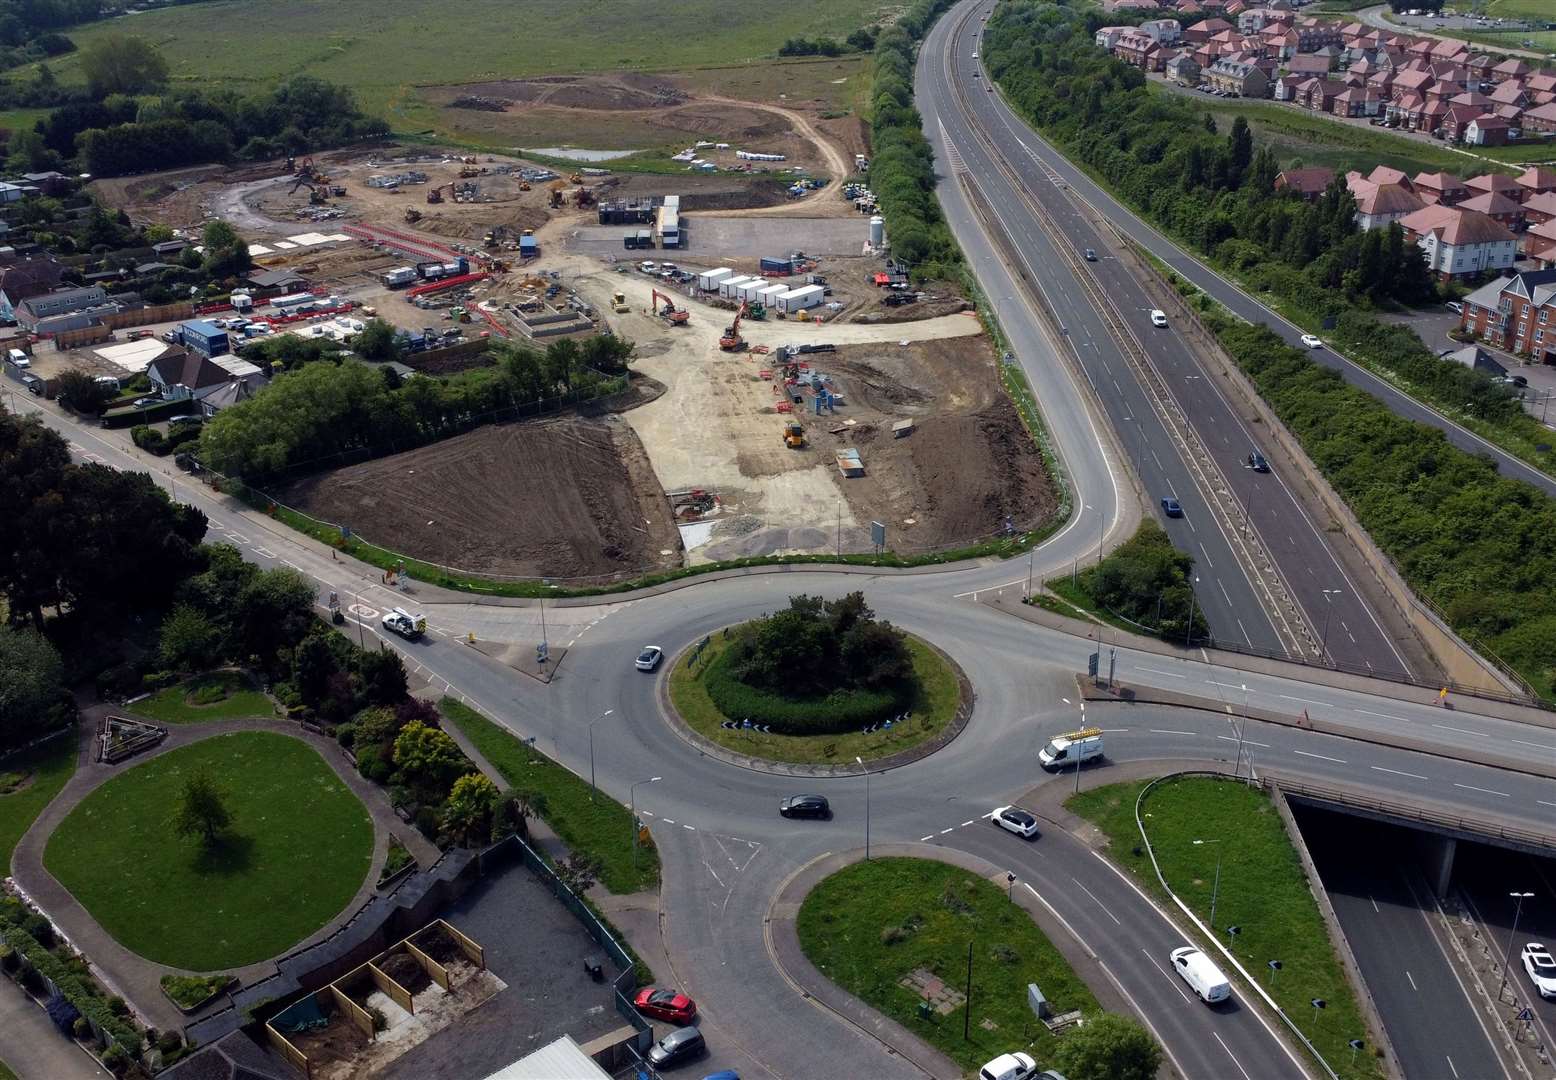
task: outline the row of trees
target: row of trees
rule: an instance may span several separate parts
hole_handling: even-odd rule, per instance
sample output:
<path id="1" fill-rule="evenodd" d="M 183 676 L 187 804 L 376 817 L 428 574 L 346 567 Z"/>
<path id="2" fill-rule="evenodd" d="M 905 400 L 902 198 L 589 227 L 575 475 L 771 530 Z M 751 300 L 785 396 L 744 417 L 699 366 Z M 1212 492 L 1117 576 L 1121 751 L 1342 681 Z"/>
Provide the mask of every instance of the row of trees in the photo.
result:
<path id="1" fill-rule="evenodd" d="M 1144 73 L 1098 50 L 1092 38 L 1101 16 L 1056 5 L 1005 7 L 990 22 L 984 50 L 988 65 L 1018 108 L 1072 157 L 1094 170 L 1126 201 L 1215 260 L 1238 270 L 1257 288 L 1270 290 L 1314 319 L 1338 315 L 1351 307 L 1396 301 L 1411 304 L 1432 300 L 1436 289 L 1419 250 L 1405 242 L 1397 226 L 1363 233 L 1356 225 L 1354 201 L 1340 178 L 1314 203 L 1274 190 L 1281 165 L 1272 148 L 1256 145 L 1245 119 L 1239 117 L 1224 137 L 1193 101 L 1178 95 L 1150 93 Z"/>
<path id="2" fill-rule="evenodd" d="M 280 376 L 254 397 L 224 410 L 204 428 L 198 453 L 202 462 L 216 471 L 253 480 L 277 477 L 285 472 L 325 462 L 347 453 L 375 456 L 423 445 L 493 420 L 529 414 L 590 397 L 613 385 L 624 375 L 632 343 L 608 334 L 579 342 L 569 339 L 552 343 L 544 351 L 505 344 L 493 348 L 493 364 L 442 378 L 418 377 L 401 382 L 391 369 L 379 370 L 332 353 Z"/>
<path id="3" fill-rule="evenodd" d="M 870 52 L 875 46 L 879 27 L 863 27 L 853 31 L 842 42 L 829 38 L 808 39 L 803 37 L 787 39 L 777 53 L 782 57 L 819 56 L 835 57 L 850 53 Z"/>
<path id="4" fill-rule="evenodd" d="M 915 45 L 940 14 L 951 6 L 951 0 L 918 0 L 893 25 L 880 32 L 875 47 L 871 109 L 873 155 L 869 180 L 885 219 L 894 257 L 912 267 L 916 278 L 950 277 L 960 260 L 960 254 L 936 200 L 932 149 L 922 131 L 922 119 L 914 104 L 913 87 Z"/>

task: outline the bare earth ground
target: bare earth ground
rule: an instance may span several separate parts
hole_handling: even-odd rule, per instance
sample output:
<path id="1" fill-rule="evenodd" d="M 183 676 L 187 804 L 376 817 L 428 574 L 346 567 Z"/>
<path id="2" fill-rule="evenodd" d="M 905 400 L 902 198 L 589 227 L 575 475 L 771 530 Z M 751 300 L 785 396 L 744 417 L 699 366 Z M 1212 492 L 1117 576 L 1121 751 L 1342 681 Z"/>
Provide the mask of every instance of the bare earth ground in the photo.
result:
<path id="1" fill-rule="evenodd" d="M 663 494 L 635 433 L 614 414 L 596 418 L 574 416 L 484 427 L 434 445 L 307 478 L 282 492 L 283 501 L 323 520 L 347 525 L 369 541 L 427 562 L 493 575 L 582 577 L 679 565 L 679 541 Z"/>

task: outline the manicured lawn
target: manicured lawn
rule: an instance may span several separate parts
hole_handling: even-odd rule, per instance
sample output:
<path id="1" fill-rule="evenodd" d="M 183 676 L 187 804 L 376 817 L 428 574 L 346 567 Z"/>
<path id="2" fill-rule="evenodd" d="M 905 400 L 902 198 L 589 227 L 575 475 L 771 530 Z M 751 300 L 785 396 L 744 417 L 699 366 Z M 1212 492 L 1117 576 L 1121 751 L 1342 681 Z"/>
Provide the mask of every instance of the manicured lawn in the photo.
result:
<path id="1" fill-rule="evenodd" d="M 695 731 L 714 742 L 738 753 L 780 761 L 800 763 L 852 764 L 856 756 L 871 760 L 893 754 L 920 744 L 941 732 L 954 716 L 960 700 L 960 689 L 954 669 L 937 653 L 917 637 L 907 636 L 920 686 L 911 707 L 912 717 L 907 723 L 876 732 L 798 736 L 721 728 L 720 724 L 727 719 L 710 698 L 699 676 L 734 640 L 715 633 L 693 670 L 690 652 L 682 657 L 670 674 L 670 700 L 682 719 Z"/>
<path id="2" fill-rule="evenodd" d="M 195 971 L 237 968 L 280 954 L 344 910 L 366 877 L 373 853 L 374 833 L 367 811 L 318 754 L 301 740 L 273 733 L 249 732 L 217 736 L 161 755 L 110 780 L 86 797 L 49 838 L 44 864 L 120 943 L 150 960 Z M 224 789 L 234 823 L 230 837 L 207 854 L 195 840 L 176 837 L 170 827 L 183 778 L 203 769 Z"/>
<path id="3" fill-rule="evenodd" d="M 629 809 L 601 791 L 591 803 L 589 783 L 517 738 L 512 733 L 457 700 L 445 696 L 438 705 L 446 719 L 461 731 L 513 788 L 538 793 L 546 800 L 543 818 L 572 851 L 594 856 L 602 862 L 601 883 L 612 893 L 625 894 L 658 887 L 659 879 L 658 855 L 651 847 L 638 847 L 634 866 L 632 821 Z"/>
<path id="4" fill-rule="evenodd" d="M 248 676 L 238 672 L 222 671 L 199 675 L 174 686 L 166 688 L 128 707 L 136 714 L 161 723 L 178 724 L 253 717 L 268 718 L 275 715 L 274 705 L 263 693 L 254 688 Z"/>
<path id="5" fill-rule="evenodd" d="M 9 794 L 0 795 L 0 870 L 8 876 L 11 856 L 17 843 L 33 822 L 74 773 L 76 765 L 77 743 L 74 734 L 67 734 L 25 755 L 10 759 L 0 770 L 20 777 L 20 786 Z"/>
<path id="6" fill-rule="evenodd" d="M 0 1061 L 0 1080 L 17 1080 L 16 1074 L 2 1061 Z"/>
<path id="7" fill-rule="evenodd" d="M 804 900 L 796 922 L 799 939 L 808 958 L 835 983 L 908 1028 L 971 1071 L 1001 1053 L 1024 1048 L 1044 1067 L 1056 1042 L 1027 1006 L 1026 985 L 1035 982 L 1058 1011 L 1099 1009 L 1093 995 L 1023 909 L 1009 901 L 1003 890 L 964 870 L 931 860 L 888 858 L 853 864 L 819 883 Z M 959 993 L 966 989 L 968 942 L 973 945 L 972 1001 L 968 1039 L 963 1038 L 964 1018 L 962 1008 L 924 1020 L 917 1015 L 921 994 L 898 983 L 917 969 L 927 969 Z"/>
<path id="8" fill-rule="evenodd" d="M 1298 856 L 1270 799 L 1261 790 L 1228 780 L 1199 777 L 1171 781 L 1155 787 L 1140 810 L 1162 871 L 1173 890 L 1209 926 L 1212 894 L 1216 900 L 1214 927 L 1248 971 L 1263 979 L 1269 959 L 1281 959 L 1283 969 L 1269 990 L 1343 1077 L 1369 1080 L 1383 1075 L 1381 1064 L 1370 1051 L 1353 1057 L 1347 1041 L 1359 1037 L 1374 1045 L 1311 892 Z M 1104 786 L 1068 799 L 1065 806 L 1098 825 L 1109 836 L 1109 857 L 1126 868 L 1154 895 L 1164 896 L 1142 845 L 1134 816 L 1136 798 L 1149 781 Z M 1328 1003 L 1319 1024 L 1312 1023 L 1311 999 L 1320 997 Z M 1241 932 L 1230 939 L 1223 931 L 1234 924 Z M 1218 858 L 1220 862 L 1219 888 L 1215 885 Z"/>

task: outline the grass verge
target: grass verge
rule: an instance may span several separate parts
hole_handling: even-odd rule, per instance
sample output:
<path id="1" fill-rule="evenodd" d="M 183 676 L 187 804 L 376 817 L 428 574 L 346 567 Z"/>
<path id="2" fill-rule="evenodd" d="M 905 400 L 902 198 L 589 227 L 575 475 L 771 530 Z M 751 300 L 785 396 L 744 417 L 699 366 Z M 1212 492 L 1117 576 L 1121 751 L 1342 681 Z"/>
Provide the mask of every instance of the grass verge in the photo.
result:
<path id="1" fill-rule="evenodd" d="M 543 818 L 572 851 L 596 857 L 601 864 L 600 882 L 612 893 L 627 894 L 659 886 L 658 854 L 650 847 L 638 847 L 634 860 L 632 819 L 628 808 L 601 792 L 592 799 L 589 784 L 533 747 L 524 744 L 510 732 L 452 697 L 445 697 L 438 703 L 441 712 L 475 747 L 513 788 L 538 794 L 546 800 Z"/>
<path id="2" fill-rule="evenodd" d="M 363 806 L 316 751 L 298 739 L 265 731 L 220 735 L 169 752 L 118 775 L 89 794 L 54 831 L 45 850 L 45 866 L 123 946 L 155 962 L 199 972 L 239 967 L 275 956 L 323 926 L 346 907 L 367 875 L 373 852 L 373 826 Z M 200 770 L 209 773 L 223 790 L 234 823 L 227 838 L 209 849 L 174 835 L 168 820 L 176 813 L 182 781 Z"/>
<path id="3" fill-rule="evenodd" d="M 797 932 L 805 955 L 833 982 L 903 1025 L 969 1070 L 1019 1046 L 1033 1055 L 1041 1069 L 1047 1065 L 1057 1042 L 1026 1004 L 1026 984 L 1037 983 L 1058 1012 L 1099 1009 L 1090 991 L 1022 908 L 1015 905 L 992 884 L 960 868 L 922 859 L 886 858 L 856 863 L 823 880 L 808 894 L 798 913 Z M 967 1038 L 963 1039 L 963 1009 L 919 1017 L 920 994 L 898 983 L 917 970 L 927 970 L 961 994 L 966 988 L 969 943 L 972 947 L 972 996 Z"/>
<path id="4" fill-rule="evenodd" d="M 1371 1080 L 1385 1075 L 1381 1060 L 1371 1051 L 1353 1056 L 1347 1042 L 1355 1037 L 1374 1042 L 1312 894 L 1298 855 L 1270 798 L 1262 791 L 1234 781 L 1188 776 L 1155 786 L 1140 810 L 1163 874 L 1172 889 L 1200 918 L 1220 932 L 1235 924 L 1240 934 L 1221 939 L 1248 970 L 1263 978 L 1269 959 L 1280 959 L 1283 966 L 1275 982 L 1265 986 L 1341 1076 L 1350 1080 Z M 1109 838 L 1109 857 L 1129 870 L 1146 890 L 1165 902 L 1166 896 L 1150 864 L 1135 823 L 1135 802 L 1149 780 L 1100 787 L 1067 799 L 1067 808 L 1095 823 Z M 1314 997 L 1328 1002 L 1319 1023 L 1312 1022 Z"/>
<path id="5" fill-rule="evenodd" d="M 160 977 L 160 986 L 166 996 L 182 1010 L 192 1010 L 225 988 L 232 979 L 230 975 L 223 973 L 215 973 L 207 975 L 187 976 L 166 974 Z"/>
<path id="6" fill-rule="evenodd" d="M 76 771 L 77 741 L 73 731 L 36 748 L 8 760 L 3 767 L 6 774 L 14 774 L 16 786 L 11 792 L 0 797 L 0 873 L 9 874 L 10 860 L 16 844 L 38 816 Z"/>
<path id="7" fill-rule="evenodd" d="M 220 671 L 203 674 L 162 690 L 130 706 L 129 710 L 148 719 L 169 724 L 181 724 L 256 717 L 263 718 L 274 717 L 275 706 L 264 693 L 256 689 L 247 675 L 233 671 Z"/>
<path id="8" fill-rule="evenodd" d="M 870 733 L 824 734 L 800 736 L 727 729 L 720 726 L 727 718 L 709 697 L 701 676 L 735 639 L 723 633 L 713 636 L 693 669 L 690 651 L 679 659 L 670 674 L 669 697 L 678 714 L 696 733 L 734 752 L 776 761 L 817 764 L 853 764 L 855 757 L 873 760 L 906 750 L 938 735 L 952 719 L 960 702 L 960 687 L 955 668 L 919 638 L 906 634 L 919 684 L 911 707 L 912 719 L 907 723 Z"/>

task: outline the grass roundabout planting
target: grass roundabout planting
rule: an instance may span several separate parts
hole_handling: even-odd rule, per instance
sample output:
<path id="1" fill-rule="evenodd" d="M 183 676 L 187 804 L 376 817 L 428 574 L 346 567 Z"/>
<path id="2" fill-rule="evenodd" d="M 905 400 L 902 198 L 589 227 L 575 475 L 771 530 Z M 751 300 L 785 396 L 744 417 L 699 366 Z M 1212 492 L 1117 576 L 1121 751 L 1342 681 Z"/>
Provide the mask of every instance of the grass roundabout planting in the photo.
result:
<path id="1" fill-rule="evenodd" d="M 730 650 L 752 623 L 714 633 L 699 654 L 694 648 L 678 658 L 669 676 L 669 701 L 681 720 L 702 736 L 727 749 L 750 756 L 788 763 L 853 765 L 855 757 L 878 759 L 910 749 L 938 736 L 953 719 L 961 700 L 960 678 L 954 664 L 923 640 L 904 633 L 906 647 L 912 661 L 912 675 L 896 691 L 788 698 L 737 684 L 728 668 Z M 774 727 L 771 732 L 722 726 L 726 721 L 741 722 L 748 718 Z M 904 713 L 911 713 L 909 721 L 866 733 L 862 729 Z M 807 734 L 799 733 L 811 717 L 836 729 Z M 782 732 L 776 729 L 792 718 L 796 732 Z"/>
<path id="2" fill-rule="evenodd" d="M 367 876 L 374 850 L 374 828 L 364 807 L 316 751 L 298 739 L 274 733 L 246 732 L 213 737 L 161 755 L 125 771 L 88 794 L 53 832 L 45 849 L 45 866 L 123 946 L 152 961 L 197 972 L 236 968 L 278 955 L 324 925 L 345 908 Z M 171 825 L 185 778 L 206 772 L 222 790 L 233 821 L 228 834 L 209 848 L 175 834 Z"/>

